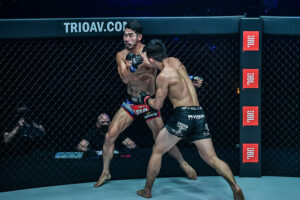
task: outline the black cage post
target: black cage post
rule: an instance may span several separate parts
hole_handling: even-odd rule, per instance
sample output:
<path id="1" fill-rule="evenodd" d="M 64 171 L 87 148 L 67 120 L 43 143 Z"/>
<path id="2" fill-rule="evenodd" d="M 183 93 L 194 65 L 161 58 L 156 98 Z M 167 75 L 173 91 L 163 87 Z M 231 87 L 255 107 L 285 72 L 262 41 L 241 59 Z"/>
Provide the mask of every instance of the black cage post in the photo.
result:
<path id="1" fill-rule="evenodd" d="M 262 43 L 262 20 L 259 18 L 241 18 L 240 35 L 241 41 L 240 46 L 241 50 L 240 57 L 240 176 L 261 177 L 261 102 L 261 73 L 262 53 L 261 49 Z"/>

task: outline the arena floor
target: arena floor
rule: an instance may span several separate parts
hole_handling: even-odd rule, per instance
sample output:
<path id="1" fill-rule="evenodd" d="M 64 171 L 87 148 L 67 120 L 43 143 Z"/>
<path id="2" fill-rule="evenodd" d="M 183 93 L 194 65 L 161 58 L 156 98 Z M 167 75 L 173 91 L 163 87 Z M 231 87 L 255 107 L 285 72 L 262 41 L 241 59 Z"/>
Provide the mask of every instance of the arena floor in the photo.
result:
<path id="1" fill-rule="evenodd" d="M 91 200 L 108 199 L 125 200 L 144 199 L 136 194 L 136 190 L 141 189 L 145 183 L 145 179 L 132 179 L 128 180 L 117 180 L 111 181 L 97 189 L 93 188 L 93 183 L 86 183 L 55 186 L 20 190 L 0 193 L 0 200 L 17 200 L 21 199 L 26 200 L 48 200 L 52 199 L 59 200 Z M 233 199 L 231 190 L 225 181 L 219 176 L 208 176 L 204 177 L 200 177 L 195 181 L 184 178 L 158 178 L 155 183 L 152 195 L 154 200 L 175 200 L 179 199 L 190 200 L 228 200 Z M 243 189 L 246 200 L 300 200 L 300 192 L 299 188 L 300 184 L 300 178 L 264 176 L 260 178 L 244 178 L 236 177 L 236 180 Z"/>

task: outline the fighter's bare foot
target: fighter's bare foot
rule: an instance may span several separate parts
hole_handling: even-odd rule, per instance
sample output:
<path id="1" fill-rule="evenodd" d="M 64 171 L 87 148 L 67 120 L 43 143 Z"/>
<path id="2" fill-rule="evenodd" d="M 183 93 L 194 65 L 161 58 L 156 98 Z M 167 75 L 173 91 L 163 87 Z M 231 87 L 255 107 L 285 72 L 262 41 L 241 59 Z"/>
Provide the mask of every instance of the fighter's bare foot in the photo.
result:
<path id="1" fill-rule="evenodd" d="M 180 166 L 184 171 L 189 179 L 195 180 L 197 179 L 197 175 L 195 170 L 186 162 L 183 162 Z"/>
<path id="2" fill-rule="evenodd" d="M 245 199 L 242 191 L 240 187 L 238 185 L 233 191 L 234 200 L 244 200 Z"/>
<path id="3" fill-rule="evenodd" d="M 98 180 L 97 183 L 94 184 L 95 189 L 96 188 L 101 186 L 101 184 L 102 186 L 104 182 L 110 180 L 111 178 L 111 177 L 110 173 L 102 173 L 102 174 Z"/>
<path id="4" fill-rule="evenodd" d="M 143 190 L 139 190 L 138 189 L 137 194 L 145 198 L 152 198 L 152 196 L 150 192 L 146 192 L 145 189 L 141 189 Z"/>

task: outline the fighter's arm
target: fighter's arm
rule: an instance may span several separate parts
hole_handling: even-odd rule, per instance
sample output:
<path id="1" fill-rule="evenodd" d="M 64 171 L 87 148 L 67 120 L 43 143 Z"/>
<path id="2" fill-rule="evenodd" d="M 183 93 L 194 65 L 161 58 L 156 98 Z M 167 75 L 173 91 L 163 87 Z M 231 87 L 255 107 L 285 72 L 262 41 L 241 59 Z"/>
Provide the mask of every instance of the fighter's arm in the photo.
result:
<path id="1" fill-rule="evenodd" d="M 142 52 L 140 55 L 142 56 L 143 62 L 143 66 L 149 69 L 151 68 L 152 69 L 156 69 L 157 71 L 157 68 L 153 66 L 152 66 L 148 60 L 146 52 Z"/>
<path id="2" fill-rule="evenodd" d="M 124 56 L 122 52 L 118 52 L 116 56 L 116 60 L 118 65 L 118 72 L 122 80 L 126 85 L 130 79 L 130 77 L 132 74 L 129 69 L 130 65 L 131 65 L 131 61 L 125 61 L 125 60 Z"/>
<path id="3" fill-rule="evenodd" d="M 169 82 L 169 78 L 162 73 L 157 77 L 156 81 L 156 85 L 157 89 L 156 88 L 155 98 L 151 98 L 147 100 L 148 105 L 152 107 L 153 108 L 158 110 L 162 108 L 164 101 L 168 94 L 168 90 Z"/>

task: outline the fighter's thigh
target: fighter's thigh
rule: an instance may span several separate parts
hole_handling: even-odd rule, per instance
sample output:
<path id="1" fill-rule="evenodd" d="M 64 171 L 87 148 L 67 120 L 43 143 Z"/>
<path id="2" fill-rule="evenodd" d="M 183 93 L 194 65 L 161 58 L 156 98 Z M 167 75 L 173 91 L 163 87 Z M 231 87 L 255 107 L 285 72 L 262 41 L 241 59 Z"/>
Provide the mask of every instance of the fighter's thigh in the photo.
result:
<path id="1" fill-rule="evenodd" d="M 155 141 L 154 150 L 156 152 L 164 154 L 165 153 L 168 151 L 182 139 L 178 137 L 169 133 L 166 128 L 163 128 L 159 133 Z"/>
<path id="2" fill-rule="evenodd" d="M 157 118 L 150 120 L 146 122 L 148 126 L 151 130 L 153 135 L 154 140 L 155 140 L 158 134 L 163 128 L 164 124 L 162 118 L 163 117 L 157 117 Z"/>
<path id="3" fill-rule="evenodd" d="M 202 159 L 207 160 L 211 158 L 216 156 L 216 153 L 214 148 L 213 145 L 211 138 L 207 138 L 205 139 L 197 140 L 193 142 L 195 145 L 199 153 L 202 158 Z"/>
<path id="4" fill-rule="evenodd" d="M 111 136 L 116 137 L 128 127 L 134 120 L 125 110 L 121 107 L 114 116 L 111 122 L 108 133 Z"/>

